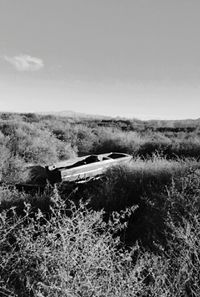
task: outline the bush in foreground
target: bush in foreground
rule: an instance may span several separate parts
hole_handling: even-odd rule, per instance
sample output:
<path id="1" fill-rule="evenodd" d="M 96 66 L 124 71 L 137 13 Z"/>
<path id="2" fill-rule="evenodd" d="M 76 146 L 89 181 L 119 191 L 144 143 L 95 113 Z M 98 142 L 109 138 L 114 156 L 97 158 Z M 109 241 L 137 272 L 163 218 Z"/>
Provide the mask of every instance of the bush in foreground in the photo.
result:
<path id="1" fill-rule="evenodd" d="M 137 209 L 131 208 L 110 213 L 110 219 L 105 223 L 103 219 L 103 211 L 90 210 L 87 205 L 81 204 L 77 207 L 71 202 L 66 210 L 66 202 L 61 200 L 56 190 L 51 196 L 50 213 L 48 219 L 39 209 L 33 213 L 29 204 L 25 204 L 24 216 L 17 216 L 14 208 L 2 211 L 0 215 L 0 295 L 5 296 L 33 297 L 54 296 L 102 296 L 158 296 L 175 297 L 192 296 L 196 297 L 200 295 L 199 270 L 200 260 L 200 243 L 199 192 L 200 184 L 196 171 L 180 178 L 180 185 L 173 182 L 169 186 L 164 197 L 161 192 L 146 198 L 146 208 L 139 221 L 129 225 L 128 228 L 133 228 L 133 234 L 139 229 L 142 235 L 146 236 L 148 240 L 152 242 L 156 240 L 155 234 L 161 228 L 160 221 L 152 220 L 152 210 L 161 211 L 166 228 L 162 230 L 166 236 L 165 246 L 161 246 L 159 252 L 151 250 L 139 240 L 134 243 L 131 248 L 125 249 L 116 234 L 125 231 L 126 223 L 122 219 L 136 214 L 138 219 Z M 21 194 L 4 189 L 0 194 L 10 196 L 10 200 L 19 199 L 31 199 L 27 197 L 20 197 Z"/>
<path id="2" fill-rule="evenodd" d="M 82 204 L 79 209 L 72 205 L 68 211 L 69 216 L 66 215 L 65 205 L 60 199 L 56 192 L 52 197 L 54 206 L 51 209 L 51 218 L 47 221 L 39 209 L 34 219 L 31 215 L 30 205 L 26 205 L 26 214 L 23 218 L 16 217 L 14 208 L 12 218 L 7 216 L 7 212 L 1 213 L 0 220 L 0 293 L 9 296 L 94 296 L 129 296 L 133 293 L 138 293 L 142 290 L 142 286 L 143 279 L 138 279 L 137 274 L 138 269 L 132 270 L 130 253 L 119 249 L 119 243 L 118 239 L 113 240 L 110 230 L 105 224 L 102 219 L 102 212 L 96 212 L 89 210 Z"/>
<path id="3" fill-rule="evenodd" d="M 175 221 L 180 224 L 183 215 L 186 219 L 189 213 L 194 214 L 195 210 L 199 211 L 198 202 L 198 195 L 200 186 L 198 176 L 196 176 L 197 170 L 194 168 L 197 166 L 195 162 L 177 161 L 168 160 L 158 157 L 144 161 L 140 159 L 135 160 L 129 164 L 124 166 L 113 167 L 107 171 L 106 176 L 102 184 L 89 191 L 88 197 L 91 197 L 91 206 L 96 210 L 104 208 L 108 218 L 111 211 L 119 211 L 128 207 L 139 206 L 130 218 L 125 218 L 128 223 L 128 227 L 126 231 L 126 236 L 122 238 L 126 244 L 131 245 L 139 240 L 141 244 L 150 250 L 154 250 L 165 248 L 167 244 L 167 232 L 171 232 L 168 223 L 170 213 Z"/>

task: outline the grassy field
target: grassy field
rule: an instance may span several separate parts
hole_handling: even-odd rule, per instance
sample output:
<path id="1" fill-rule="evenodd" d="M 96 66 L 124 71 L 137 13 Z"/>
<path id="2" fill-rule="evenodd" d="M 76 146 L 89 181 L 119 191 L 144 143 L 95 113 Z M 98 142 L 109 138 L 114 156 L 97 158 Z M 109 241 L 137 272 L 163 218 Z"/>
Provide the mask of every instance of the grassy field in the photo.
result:
<path id="1" fill-rule="evenodd" d="M 138 120 L 108 119 L 69 118 L 28 114 L 0 114 L 0 150 L 1 154 L 0 165 L 1 182 L 0 191 L 0 296 L 36 296 L 40 297 L 47 296 L 164 296 L 200 296 L 200 277 L 199 273 L 200 261 L 200 171 L 199 160 L 200 142 L 199 121 L 159 121 L 143 122 Z M 26 164 L 50 164 L 56 161 L 90 153 L 105 153 L 111 151 L 126 152 L 134 155 L 130 164 L 109 169 L 103 179 L 77 188 L 64 188 L 62 184 L 53 189 L 48 187 L 44 193 L 32 195 L 17 191 L 14 185 L 27 177 L 23 169 Z"/>

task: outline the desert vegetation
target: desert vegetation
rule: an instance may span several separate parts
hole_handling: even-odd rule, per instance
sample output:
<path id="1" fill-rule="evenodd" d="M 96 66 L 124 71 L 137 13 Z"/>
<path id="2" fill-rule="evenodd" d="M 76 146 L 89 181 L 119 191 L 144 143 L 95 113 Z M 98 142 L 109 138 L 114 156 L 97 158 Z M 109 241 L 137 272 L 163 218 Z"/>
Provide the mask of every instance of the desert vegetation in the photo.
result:
<path id="1" fill-rule="evenodd" d="M 200 296 L 200 277 L 199 272 L 200 260 L 200 168 L 199 163 L 200 141 L 199 120 L 173 121 L 152 121 L 146 122 L 137 120 L 78 117 L 60 117 L 52 115 L 1 113 L 0 118 L 0 178 L 1 182 L 0 191 L 0 296 L 88 296 L 178 296 Z M 57 161 L 84 155 L 110 152 L 113 151 L 130 153 L 134 158 L 129 164 L 110 168 L 102 179 L 75 187 L 59 184 L 55 188 L 48 186 L 43 193 L 28 194 L 17 190 L 14 185 L 26 179 L 25 167 L 32 164 L 49 165 Z"/>

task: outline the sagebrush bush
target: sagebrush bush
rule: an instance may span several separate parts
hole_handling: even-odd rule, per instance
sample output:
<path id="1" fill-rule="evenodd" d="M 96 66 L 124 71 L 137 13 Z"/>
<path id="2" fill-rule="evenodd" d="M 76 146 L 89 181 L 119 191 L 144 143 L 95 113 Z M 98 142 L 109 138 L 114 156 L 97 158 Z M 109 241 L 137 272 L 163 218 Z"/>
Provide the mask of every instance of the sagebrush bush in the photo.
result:
<path id="1" fill-rule="evenodd" d="M 131 154 L 136 154 L 142 142 L 141 138 L 137 132 L 123 132 L 119 130 L 105 128 L 98 131 L 98 136 L 96 139 L 96 141 L 93 146 L 93 152 L 98 153 L 118 152 L 130 153 Z"/>
<path id="2" fill-rule="evenodd" d="M 155 155 L 152 159 L 144 160 L 137 158 L 132 161 L 128 164 L 120 166 L 115 166 L 107 170 L 105 176 L 106 176 L 102 191 L 99 195 L 103 194 L 101 198 L 97 197 L 94 204 L 98 207 L 98 205 L 103 205 L 103 206 L 113 210 L 118 210 L 128 206 L 132 205 L 138 201 L 142 196 L 149 195 L 154 192 L 154 193 L 166 190 L 166 186 L 171 184 L 172 178 L 179 178 L 180 176 L 184 176 L 189 169 L 189 165 L 185 162 L 171 161 L 161 157 Z"/>
<path id="3" fill-rule="evenodd" d="M 127 250 L 123 248 L 118 237 L 113 237 L 117 230 L 123 230 L 127 225 L 122 223 L 124 217 L 134 214 L 135 210 L 128 209 L 118 212 L 114 212 L 106 224 L 103 219 L 103 212 L 88 209 L 88 205 L 81 203 L 78 207 L 69 202 L 66 210 L 66 203 L 61 199 L 55 189 L 51 200 L 50 218 L 46 216 L 40 209 L 34 211 L 34 216 L 30 204 L 25 204 L 23 216 L 18 216 L 14 207 L 0 213 L 0 294 L 7 296 L 33 297 L 52 296 L 150 296 L 175 296 L 179 297 L 186 296 L 199 296 L 199 279 L 200 251 L 199 247 L 200 225 L 200 220 L 196 207 L 191 216 L 186 217 L 177 224 L 176 218 L 169 214 L 167 221 L 171 231 L 167 239 L 167 249 L 160 249 L 159 254 L 147 250 L 137 242 Z M 168 197 L 172 209 L 175 201 L 171 199 L 173 194 L 178 193 L 173 184 L 169 191 Z M 18 192 L 11 192 L 14 197 Z M 11 194 L 8 189 L 7 196 Z M 187 205 L 192 202 L 188 200 Z M 198 187 L 195 181 L 197 191 Z"/>
<path id="4" fill-rule="evenodd" d="M 25 123 L 21 121 L 9 121 L 0 123 L 0 128 L 4 136 L 7 137 L 7 141 L 6 146 L 9 150 L 12 155 L 17 155 L 22 158 L 23 158 L 25 162 L 34 163 L 50 164 L 64 158 L 65 159 L 75 156 L 75 152 L 71 147 L 70 143 L 64 143 L 56 138 L 48 129 L 44 130 L 38 124 L 34 123 Z"/>
<path id="5" fill-rule="evenodd" d="M 31 211 L 30 206 L 27 204 L 25 208 L 26 215 L 21 218 L 16 216 L 14 208 L 12 218 L 7 217 L 7 211 L 0 214 L 0 230 L 0 291 L 11 296 L 104 296 L 129 296 L 133 294 L 138 294 L 143 288 L 143 272 L 141 268 L 131 269 L 131 253 L 119 248 L 119 242 L 117 238 L 113 239 L 109 228 L 112 228 L 112 224 L 106 226 L 102 218 L 102 212 L 97 212 L 87 209 L 82 203 L 78 209 L 72 203 L 68 213 L 71 216 L 66 216 L 65 204 L 60 199 L 56 192 L 51 198 L 53 201 L 53 205 L 51 209 L 51 218 L 47 221 L 42 213 L 39 209 L 34 218 L 30 217 Z M 115 225 L 120 224 L 115 219 Z"/>
<path id="6" fill-rule="evenodd" d="M 17 183 L 22 182 L 25 180 L 26 180 L 27 174 L 25 167 L 26 164 L 23 159 L 18 156 L 14 156 L 10 155 L 8 157 L 4 162 L 1 168 L 1 182 L 6 183 L 13 184 Z"/>
<path id="7" fill-rule="evenodd" d="M 95 209 L 105 208 L 108 217 L 113 210 L 118 211 L 136 205 L 138 206 L 132 217 L 127 219 L 128 225 L 125 235 L 121 236 L 123 240 L 127 245 L 131 245 L 139 239 L 144 247 L 157 252 L 160 248 L 166 247 L 167 236 L 167 232 L 170 232 L 168 224 L 168 212 L 176 212 L 176 217 L 181 216 L 181 212 L 177 213 L 179 202 L 176 207 L 176 198 L 170 201 L 168 192 L 174 182 L 178 193 L 182 191 L 183 180 L 187 179 L 190 174 L 191 167 L 196 165 L 196 163 L 189 163 L 185 162 L 171 161 L 159 157 L 155 157 L 146 161 L 139 159 L 132 161 L 129 165 L 113 167 L 107 171 L 104 181 L 93 188 L 86 190 L 85 193 L 90 199 L 91 206 Z M 185 204 L 182 201 L 183 209 Z"/>

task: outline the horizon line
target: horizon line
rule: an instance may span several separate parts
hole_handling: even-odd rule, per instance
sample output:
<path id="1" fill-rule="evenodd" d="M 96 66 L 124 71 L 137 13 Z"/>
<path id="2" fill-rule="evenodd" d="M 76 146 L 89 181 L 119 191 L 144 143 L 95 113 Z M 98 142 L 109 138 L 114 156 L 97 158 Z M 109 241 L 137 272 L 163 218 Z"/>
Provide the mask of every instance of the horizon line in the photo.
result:
<path id="1" fill-rule="evenodd" d="M 80 116 L 90 118 L 88 117 L 95 118 L 106 118 L 122 120 L 126 119 L 127 120 L 137 120 L 145 122 L 154 121 L 170 121 L 168 122 L 175 121 L 195 121 L 200 120 L 200 117 L 194 118 L 186 118 L 176 119 L 172 118 L 172 119 L 152 118 L 147 119 L 147 117 L 145 116 L 146 119 L 136 118 L 138 117 L 121 116 L 117 115 L 115 116 L 109 115 L 93 114 L 76 111 L 71 110 L 57 111 L 16 111 L 0 110 L 0 113 L 21 114 L 31 114 L 46 115 L 50 115 L 62 117 L 76 117 Z M 68 116 L 67 114 L 68 112 L 69 114 Z M 71 112 L 71 116 L 70 114 Z"/>

